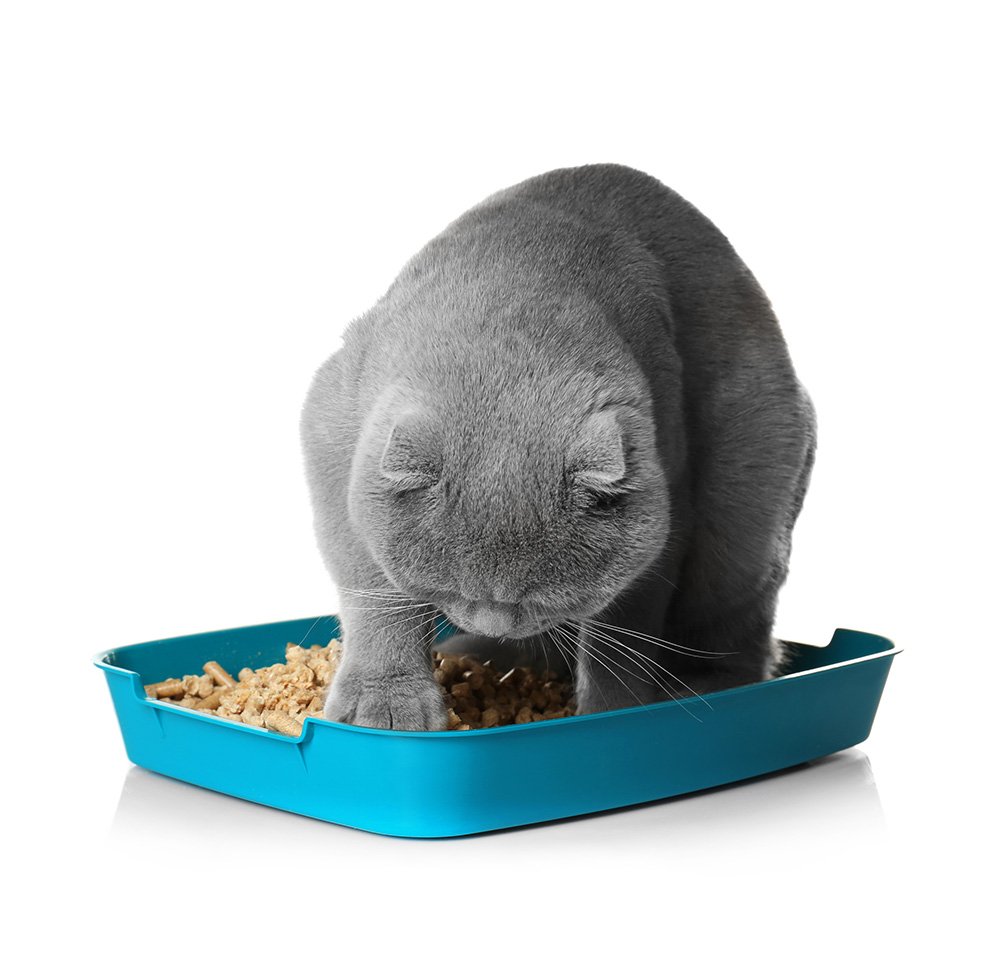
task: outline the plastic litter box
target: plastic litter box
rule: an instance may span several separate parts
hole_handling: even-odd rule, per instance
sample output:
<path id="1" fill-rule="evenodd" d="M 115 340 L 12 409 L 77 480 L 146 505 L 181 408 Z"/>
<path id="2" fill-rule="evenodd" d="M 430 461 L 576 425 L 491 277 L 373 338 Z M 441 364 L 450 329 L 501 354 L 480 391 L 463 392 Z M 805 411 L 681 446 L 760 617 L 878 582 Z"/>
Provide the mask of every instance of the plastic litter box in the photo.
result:
<path id="1" fill-rule="evenodd" d="M 792 643 L 795 658 L 789 673 L 771 681 L 726 690 L 696 698 L 549 721 L 462 732 L 408 732 L 367 729 L 309 717 L 296 739 L 147 698 L 142 685 L 196 671 L 213 658 L 232 671 L 284 661 L 285 643 L 325 643 L 340 632 L 337 617 L 317 617 L 186 636 L 115 648 L 94 658 L 105 674 L 129 759 L 141 767 L 203 787 L 303 815 L 377 833 L 411 837 L 456 836 L 593 813 L 705 789 L 794 766 L 858 744 L 868 737 L 893 657 L 900 650 L 884 637 L 839 628 L 826 648 Z"/>

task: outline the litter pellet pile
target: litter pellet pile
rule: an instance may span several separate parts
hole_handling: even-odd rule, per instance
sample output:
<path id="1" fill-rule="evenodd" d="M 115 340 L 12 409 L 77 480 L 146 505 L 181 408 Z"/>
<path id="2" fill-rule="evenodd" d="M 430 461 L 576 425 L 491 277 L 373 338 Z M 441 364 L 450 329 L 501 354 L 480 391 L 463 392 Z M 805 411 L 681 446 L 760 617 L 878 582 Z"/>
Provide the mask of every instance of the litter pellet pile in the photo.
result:
<path id="1" fill-rule="evenodd" d="M 301 733 L 302 724 L 307 716 L 322 716 L 323 696 L 340 660 L 340 641 L 332 640 L 326 647 L 315 645 L 307 649 L 291 643 L 286 646 L 285 661 L 257 669 L 242 668 L 235 679 L 215 661 L 205 662 L 202 675 L 192 674 L 145 686 L 146 695 L 205 713 L 295 736 Z"/>
<path id="2" fill-rule="evenodd" d="M 236 678 L 215 661 L 205 662 L 202 674 L 191 674 L 144 686 L 147 696 L 168 702 L 209 715 L 221 717 L 297 737 L 307 716 L 322 717 L 323 698 L 341 659 L 341 641 L 334 639 L 327 646 L 317 645 L 306 648 L 290 643 L 286 646 L 285 661 L 257 669 L 241 668 Z M 574 715 L 570 685 L 551 671 L 537 671 L 527 667 L 515 667 L 501 673 L 489 661 L 481 663 L 473 657 L 433 653 L 434 679 L 440 685 L 448 712 L 449 729 L 466 730 L 532 722 Z"/>
<path id="3" fill-rule="evenodd" d="M 449 728 L 459 730 L 518 724 L 569 716 L 575 713 L 571 700 L 571 686 L 552 671 L 539 672 L 527 667 L 515 667 L 503 672 L 494 668 L 491 661 L 480 663 L 472 657 L 434 654 L 434 677 L 443 690 L 449 717 Z"/>

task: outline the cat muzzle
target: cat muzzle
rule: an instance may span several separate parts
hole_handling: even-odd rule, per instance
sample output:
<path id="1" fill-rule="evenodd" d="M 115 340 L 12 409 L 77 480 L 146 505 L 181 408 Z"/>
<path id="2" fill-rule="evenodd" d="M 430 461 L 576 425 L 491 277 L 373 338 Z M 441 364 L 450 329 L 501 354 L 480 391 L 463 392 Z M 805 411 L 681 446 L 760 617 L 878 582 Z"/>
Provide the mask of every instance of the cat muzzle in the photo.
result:
<path id="1" fill-rule="evenodd" d="M 475 608 L 471 618 L 471 624 L 476 632 L 487 636 L 498 637 L 508 635 L 513 629 L 515 624 L 512 612 L 495 606 L 480 606 Z"/>

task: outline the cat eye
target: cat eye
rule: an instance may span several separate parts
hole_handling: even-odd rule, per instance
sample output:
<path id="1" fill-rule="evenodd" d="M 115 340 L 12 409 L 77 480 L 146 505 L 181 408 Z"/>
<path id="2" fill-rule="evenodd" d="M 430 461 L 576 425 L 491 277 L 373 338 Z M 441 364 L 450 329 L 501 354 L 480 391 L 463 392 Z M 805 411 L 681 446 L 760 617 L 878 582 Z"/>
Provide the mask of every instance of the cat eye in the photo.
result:
<path id="1" fill-rule="evenodd" d="M 388 483 L 388 490 L 399 497 L 408 497 L 426 493 L 435 483 L 434 479 L 426 476 L 410 475 L 397 478 Z"/>
<path id="2" fill-rule="evenodd" d="M 620 509 L 625 503 L 629 494 L 629 490 L 599 490 L 578 485 L 575 490 L 580 497 L 580 503 L 585 510 L 596 512 L 610 512 Z"/>
<path id="3" fill-rule="evenodd" d="M 437 482 L 440 474 L 440 460 L 435 449 L 432 432 L 421 422 L 419 414 L 408 412 L 399 417 L 392 429 L 384 447 L 379 466 L 382 477 L 390 491 L 400 494 L 425 491 Z"/>
<path id="4" fill-rule="evenodd" d="M 596 510 L 611 510 L 619 508 L 624 505 L 627 497 L 627 493 L 607 494 L 596 494 L 591 507 Z"/>

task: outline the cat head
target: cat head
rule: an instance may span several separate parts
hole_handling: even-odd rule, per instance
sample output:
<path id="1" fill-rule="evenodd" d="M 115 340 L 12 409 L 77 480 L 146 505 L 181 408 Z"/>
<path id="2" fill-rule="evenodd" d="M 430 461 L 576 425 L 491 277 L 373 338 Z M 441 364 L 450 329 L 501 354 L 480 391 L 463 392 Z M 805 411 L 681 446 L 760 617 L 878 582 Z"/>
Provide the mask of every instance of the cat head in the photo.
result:
<path id="1" fill-rule="evenodd" d="M 362 432 L 351 471 L 348 502 L 351 518 L 379 566 L 394 585 L 417 601 L 433 604 L 463 631 L 498 637 L 524 638 L 557 625 L 595 615 L 627 589 L 657 555 L 667 539 L 669 513 L 666 484 L 657 454 L 652 416 L 643 407 L 553 385 L 552 393 L 500 396 L 449 407 L 445 399 L 394 388 L 382 397 Z"/>

